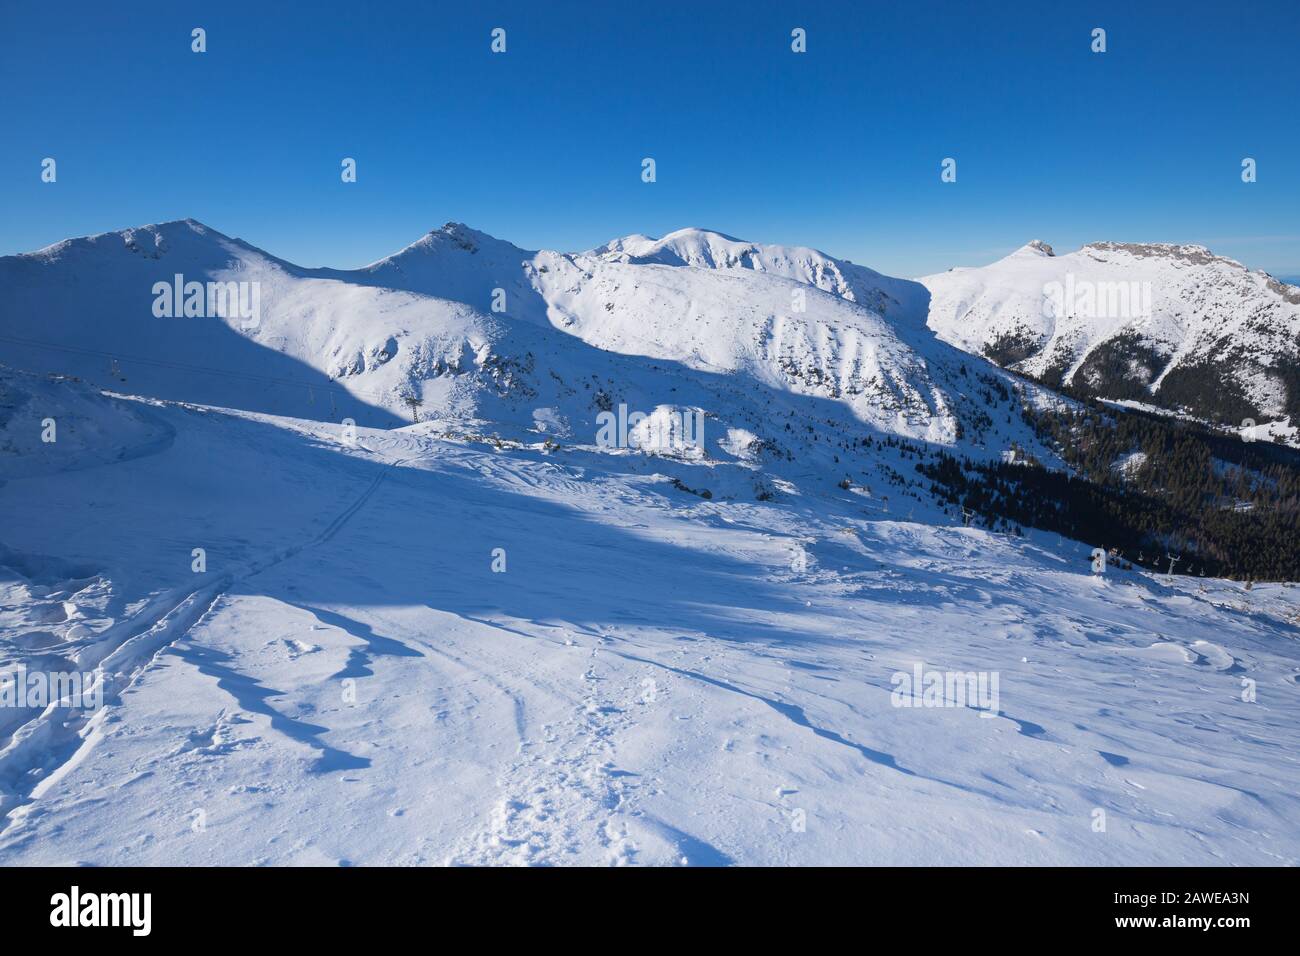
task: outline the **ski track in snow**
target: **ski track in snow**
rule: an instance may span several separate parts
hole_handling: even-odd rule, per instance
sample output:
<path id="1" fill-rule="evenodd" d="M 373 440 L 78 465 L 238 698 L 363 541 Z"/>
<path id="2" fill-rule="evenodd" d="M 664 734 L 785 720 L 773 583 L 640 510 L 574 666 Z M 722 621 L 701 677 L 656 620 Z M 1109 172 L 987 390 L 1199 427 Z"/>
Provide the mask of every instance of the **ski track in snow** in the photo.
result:
<path id="1" fill-rule="evenodd" d="M 55 706 L 13 729 L 0 756 L 7 824 L 0 836 L 0 863 L 695 865 L 815 863 L 1297 863 L 1300 772 L 1293 744 L 1300 697 L 1296 590 L 1120 572 L 1092 580 L 1083 545 L 1038 535 L 1023 541 L 968 528 L 904 522 L 810 492 L 782 503 L 698 499 L 672 490 L 643 459 L 577 450 L 558 455 L 439 440 L 416 429 L 364 431 L 357 447 L 340 446 L 320 423 L 155 403 L 148 409 L 177 434 L 149 455 L 0 485 L 14 555 L 52 555 L 80 527 L 67 567 L 94 567 L 128 613 L 68 643 L 67 659 L 102 668 L 106 706 L 90 718 Z M 891 706 L 892 676 L 918 663 L 944 670 L 997 672 L 1001 678 L 1001 712 L 992 720 L 967 707 L 912 710 Z M 2 610 L 6 645 L 34 660 L 54 650 L 17 636 L 73 634 L 30 575 Z M 208 544 L 209 575 L 187 584 L 190 544 Z M 507 572 L 491 572 L 493 548 L 505 548 Z M 1256 681 L 1257 702 L 1242 700 L 1243 677 Z M 31 516 L 61 508 L 58 528 Z M 809 556 L 804 570 L 790 566 L 796 544 Z"/>
<path id="2" fill-rule="evenodd" d="M 79 655 L 76 666 L 85 672 L 93 669 L 105 707 L 114 705 L 160 653 L 184 638 L 216 605 L 226 590 L 236 581 L 243 581 L 299 554 L 303 549 L 328 542 L 369 500 L 390 468 L 405 463 L 400 459 L 383 465 L 360 496 L 307 545 L 291 547 L 272 556 L 252 562 L 247 571 L 237 575 L 223 575 L 187 594 L 160 616 L 147 610 L 124 623 L 127 638 L 116 645 L 112 639 L 100 641 L 91 659 Z M 6 820 L 1 839 L 13 823 L 14 811 L 58 781 L 68 769 L 76 766 L 96 742 L 105 711 L 101 710 L 90 717 L 58 702 L 49 704 L 39 716 L 16 730 L 0 754 L 0 780 L 9 785 L 0 797 L 0 812 Z M 43 776 L 25 789 L 23 783 L 39 766 Z M 149 449 L 154 453 L 170 448 L 170 439 Z M 164 606 L 176 596 L 164 597 Z M 134 453 L 121 460 L 141 457 Z M 101 658 L 98 654 L 108 644 Z"/>

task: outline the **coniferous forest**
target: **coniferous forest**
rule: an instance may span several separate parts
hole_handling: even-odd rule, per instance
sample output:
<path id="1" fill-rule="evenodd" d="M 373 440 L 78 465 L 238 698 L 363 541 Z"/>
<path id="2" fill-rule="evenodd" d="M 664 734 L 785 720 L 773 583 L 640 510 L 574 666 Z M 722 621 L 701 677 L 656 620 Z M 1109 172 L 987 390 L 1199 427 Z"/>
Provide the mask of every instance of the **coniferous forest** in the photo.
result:
<path id="1" fill-rule="evenodd" d="M 1040 438 L 1057 450 L 1070 471 L 1051 470 L 1017 447 L 1013 461 L 977 462 L 942 452 L 917 465 L 917 470 L 932 482 L 930 491 L 945 501 L 975 514 L 974 524 L 1018 530 L 1030 527 L 1054 532 L 1104 548 L 1124 563 L 1178 573 L 1252 580 L 1300 580 L 1300 453 L 1281 444 L 1212 431 L 1200 424 L 1083 401 L 1044 409 L 1022 407 L 1022 415 Z"/>

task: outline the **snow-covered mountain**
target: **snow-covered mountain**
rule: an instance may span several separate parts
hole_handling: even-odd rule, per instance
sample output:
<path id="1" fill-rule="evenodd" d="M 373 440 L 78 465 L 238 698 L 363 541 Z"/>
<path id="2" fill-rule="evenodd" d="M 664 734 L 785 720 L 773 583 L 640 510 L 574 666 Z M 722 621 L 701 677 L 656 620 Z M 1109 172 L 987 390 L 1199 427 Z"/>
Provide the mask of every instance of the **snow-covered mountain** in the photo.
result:
<path id="1" fill-rule="evenodd" d="M 690 228 L 674 232 L 658 240 L 639 235 L 624 237 L 592 250 L 591 254 L 610 261 L 638 264 L 653 263 L 720 270 L 749 270 L 790 279 L 864 305 L 886 318 L 899 321 L 924 322 L 928 301 L 926 290 L 916 282 L 887 276 L 846 260 L 837 259 L 812 248 L 750 243 L 712 231 Z"/>
<path id="2" fill-rule="evenodd" d="M 0 258 L 0 292 L 6 312 L 0 331 L 14 366 L 64 372 L 140 394 L 280 414 L 387 426 L 410 417 L 412 396 L 423 402 L 418 413 L 451 423 L 484 422 L 515 436 L 548 420 L 559 433 L 590 441 L 600 412 L 622 404 L 648 412 L 662 406 L 696 407 L 719 420 L 718 436 L 738 427 L 778 444 L 793 440 L 798 418 L 845 420 L 846 426 L 949 444 L 966 434 L 998 451 L 1022 436 L 1019 424 L 990 408 L 975 375 L 1010 377 L 940 341 L 923 324 L 925 289 L 809 250 L 752 246 L 693 229 L 658 242 L 628 238 L 583 254 L 524 250 L 459 224 L 448 224 L 386 259 L 354 271 L 301 268 L 189 219 L 64 242 L 33 254 Z M 255 322 L 231 315 L 158 316 L 155 285 L 192 282 L 255 285 L 259 308 Z"/>
<path id="3" fill-rule="evenodd" d="M 926 289 L 805 249 L 753 246 L 700 230 L 619 241 L 582 254 L 529 251 L 453 223 L 363 270 L 304 269 L 189 220 L 76 239 L 0 264 L 0 864 L 1235 864 L 1300 862 L 1300 772 L 1287 755 L 1300 714 L 1297 589 L 1151 572 L 1121 560 L 1095 574 L 1092 542 L 993 520 L 1033 473 L 1048 520 L 1086 485 L 1024 419 L 1044 407 L 1066 428 L 1078 406 L 939 339 L 925 323 Z M 704 441 L 684 441 L 685 422 L 698 413 Z M 600 440 L 612 417 L 630 436 Z M 1289 532 L 1279 508 L 1270 546 Z M 1022 451 L 1070 475 L 1034 469 Z"/>
<path id="4" fill-rule="evenodd" d="M 1300 290 L 1196 245 L 1097 242 L 1060 257 L 1047 244 L 1037 240 L 985 268 L 957 268 L 921 279 L 931 294 L 929 325 L 947 341 L 1053 384 L 1074 385 L 1098 397 L 1141 402 L 1238 426 L 1247 418 L 1261 422 L 1286 417 L 1300 421 Z"/>

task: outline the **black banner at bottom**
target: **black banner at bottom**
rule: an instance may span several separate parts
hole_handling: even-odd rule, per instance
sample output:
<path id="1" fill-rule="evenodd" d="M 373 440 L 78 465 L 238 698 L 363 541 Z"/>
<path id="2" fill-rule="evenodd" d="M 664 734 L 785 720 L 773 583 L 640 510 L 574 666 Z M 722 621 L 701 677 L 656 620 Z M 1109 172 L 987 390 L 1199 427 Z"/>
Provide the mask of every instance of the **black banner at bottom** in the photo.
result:
<path id="1" fill-rule="evenodd" d="M 218 869 L 214 868 L 32 869 L 0 869 L 0 910 L 9 942 L 32 937 L 81 943 L 103 940 L 129 944 L 156 941 L 340 943 L 463 923 L 466 932 L 496 911 L 503 919 L 487 924 L 493 935 L 551 936 L 558 930 L 587 933 L 604 925 L 625 935 L 632 926 L 711 926 L 735 940 L 768 934 L 774 920 L 816 919 L 820 930 L 837 923 L 888 933 L 891 926 L 956 934 L 963 925 L 980 931 L 1054 933 L 1065 939 L 1125 938 L 1185 940 L 1192 935 L 1228 945 L 1258 930 L 1281 932 L 1289 926 L 1281 911 L 1294 895 L 1294 871 L 1285 869 L 779 869 L 595 871 L 587 870 Z"/>

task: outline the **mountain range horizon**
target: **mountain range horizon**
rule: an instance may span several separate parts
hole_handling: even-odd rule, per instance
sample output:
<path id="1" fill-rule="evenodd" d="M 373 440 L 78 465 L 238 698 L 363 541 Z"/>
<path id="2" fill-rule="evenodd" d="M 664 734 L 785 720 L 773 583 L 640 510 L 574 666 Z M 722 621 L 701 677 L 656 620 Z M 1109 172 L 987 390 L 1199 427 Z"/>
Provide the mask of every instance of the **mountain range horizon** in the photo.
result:
<path id="1" fill-rule="evenodd" d="M 729 231 L 705 226 L 684 226 L 657 236 L 634 232 L 613 238 L 602 244 L 584 249 L 562 250 L 555 246 L 545 246 L 529 249 L 499 235 L 453 219 L 436 228 L 421 234 L 420 238 L 397 248 L 396 252 L 351 267 L 320 264 L 311 266 L 278 257 L 301 268 L 340 271 L 361 271 L 405 250 L 430 235 L 458 229 L 496 241 L 507 243 L 525 252 L 549 249 L 570 254 L 592 253 L 629 240 L 644 240 L 650 242 L 665 242 L 684 234 L 705 234 L 717 236 L 730 242 L 759 246 L 782 244 L 743 238 Z M 4 254 L 0 257 L 38 254 L 77 239 L 92 239 L 137 229 L 188 224 L 198 225 L 220 236 L 247 244 L 261 252 L 270 253 L 269 247 L 216 227 L 197 217 L 184 216 L 152 222 L 130 224 L 97 232 L 72 235 L 37 248 Z M 1127 240 L 1096 239 L 1083 242 L 1074 251 L 1104 243 L 1131 246 L 1145 246 L 1175 248 L 1180 246 L 1195 247 L 1213 254 L 1210 243 L 1139 239 Z M 988 260 L 988 264 L 1036 247 L 1043 247 L 1056 256 L 1056 245 L 1036 236 L 999 257 Z M 1221 257 L 1285 282 L 1300 282 L 1300 263 L 1292 270 L 1273 271 L 1253 267 L 1239 260 Z M 929 273 L 917 276 L 894 276 L 915 281 L 937 273 Z M 799 246 L 827 255 L 832 255 L 818 246 Z M 836 257 L 845 262 L 856 262 L 849 257 Z M 954 263 L 948 269 L 963 268 L 962 264 Z"/>
<path id="2" fill-rule="evenodd" d="M 823 293 L 866 312 L 835 321 L 887 323 L 880 331 L 912 337 L 908 349 L 929 349 L 915 330 L 1047 386 L 1096 398 L 1131 402 L 1229 427 L 1271 422 L 1269 435 L 1300 442 L 1300 392 L 1300 290 L 1198 244 L 1094 241 L 1066 253 L 1037 238 L 984 266 L 959 266 L 915 279 L 895 277 L 808 246 L 765 245 L 694 226 L 656 238 L 634 232 L 581 252 L 529 250 L 461 223 L 450 221 L 359 269 L 299 265 L 190 217 L 64 240 L 33 252 L 0 258 L 0 289 L 8 281 L 28 318 L 7 329 L 28 344 L 43 340 L 51 285 L 85 287 L 88 271 L 106 285 L 99 301 L 116 302 L 123 321 L 132 325 L 145 288 L 158 290 L 157 316 L 198 312 L 198 302 L 184 306 L 180 275 L 202 282 L 240 282 L 244 310 L 267 303 L 302 358 L 319 368 L 322 356 L 301 337 L 300 317 L 335 312 L 350 298 L 365 296 L 348 314 L 326 320 L 329 333 L 375 338 L 360 351 L 390 356 L 404 335 L 421 335 L 410 322 L 384 332 L 387 301 L 362 288 L 432 298 L 436 310 L 524 320 L 533 327 L 583 331 L 624 350 L 628 336 L 638 337 L 647 308 L 665 324 L 651 352 L 679 358 L 719 351 L 726 370 L 750 363 L 717 340 L 708 322 L 668 329 L 682 318 L 698 317 L 702 300 L 724 313 L 764 306 L 767 325 L 806 307 L 800 296 Z M 402 378 L 387 387 L 402 392 L 425 389 L 430 376 L 402 356 Z M 771 362 L 769 331 L 751 330 L 761 363 Z M 74 342 L 87 334 L 71 316 L 89 306 L 70 303 L 68 335 Z M 328 373 L 331 380 L 367 364 L 354 357 Z M 758 287 L 718 284 L 726 275 L 766 284 Z M 150 266 L 175 247 L 174 270 Z M 816 359 L 815 376 L 843 377 Z M 136 334 L 153 349 L 157 333 L 141 327 Z M 173 328 L 182 352 L 195 344 Z M 263 330 L 231 343 L 264 341 Z M 662 291 L 635 292 L 643 279 Z M 114 249 L 133 253 L 134 263 L 114 255 Z"/>
<path id="3" fill-rule="evenodd" d="M 1296 653 L 1300 457 L 1295 418 L 1300 292 L 1197 245 L 1098 242 L 1064 254 L 1035 239 L 992 264 L 902 280 L 803 246 L 761 245 L 698 229 L 616 238 L 583 253 L 533 252 L 453 222 L 358 270 L 301 267 L 190 218 L 67 240 L 0 261 L 0 674 L 22 673 L 25 691 L 0 710 L 0 862 L 13 863 L 529 864 L 1106 863 L 1296 862 L 1296 768 L 1280 760 L 1298 714 Z M 90 708 L 42 706 L 45 674 L 72 671 Z M 178 799 L 202 811 L 209 837 L 179 814 L 157 821 Z M 1251 775 L 1251 795 L 1221 783 L 1226 769 Z M 1096 809 L 1123 823 L 1098 840 Z M 1266 709 L 1239 696 L 1257 682 Z M 1170 710 L 1196 718 L 1169 733 Z"/>

